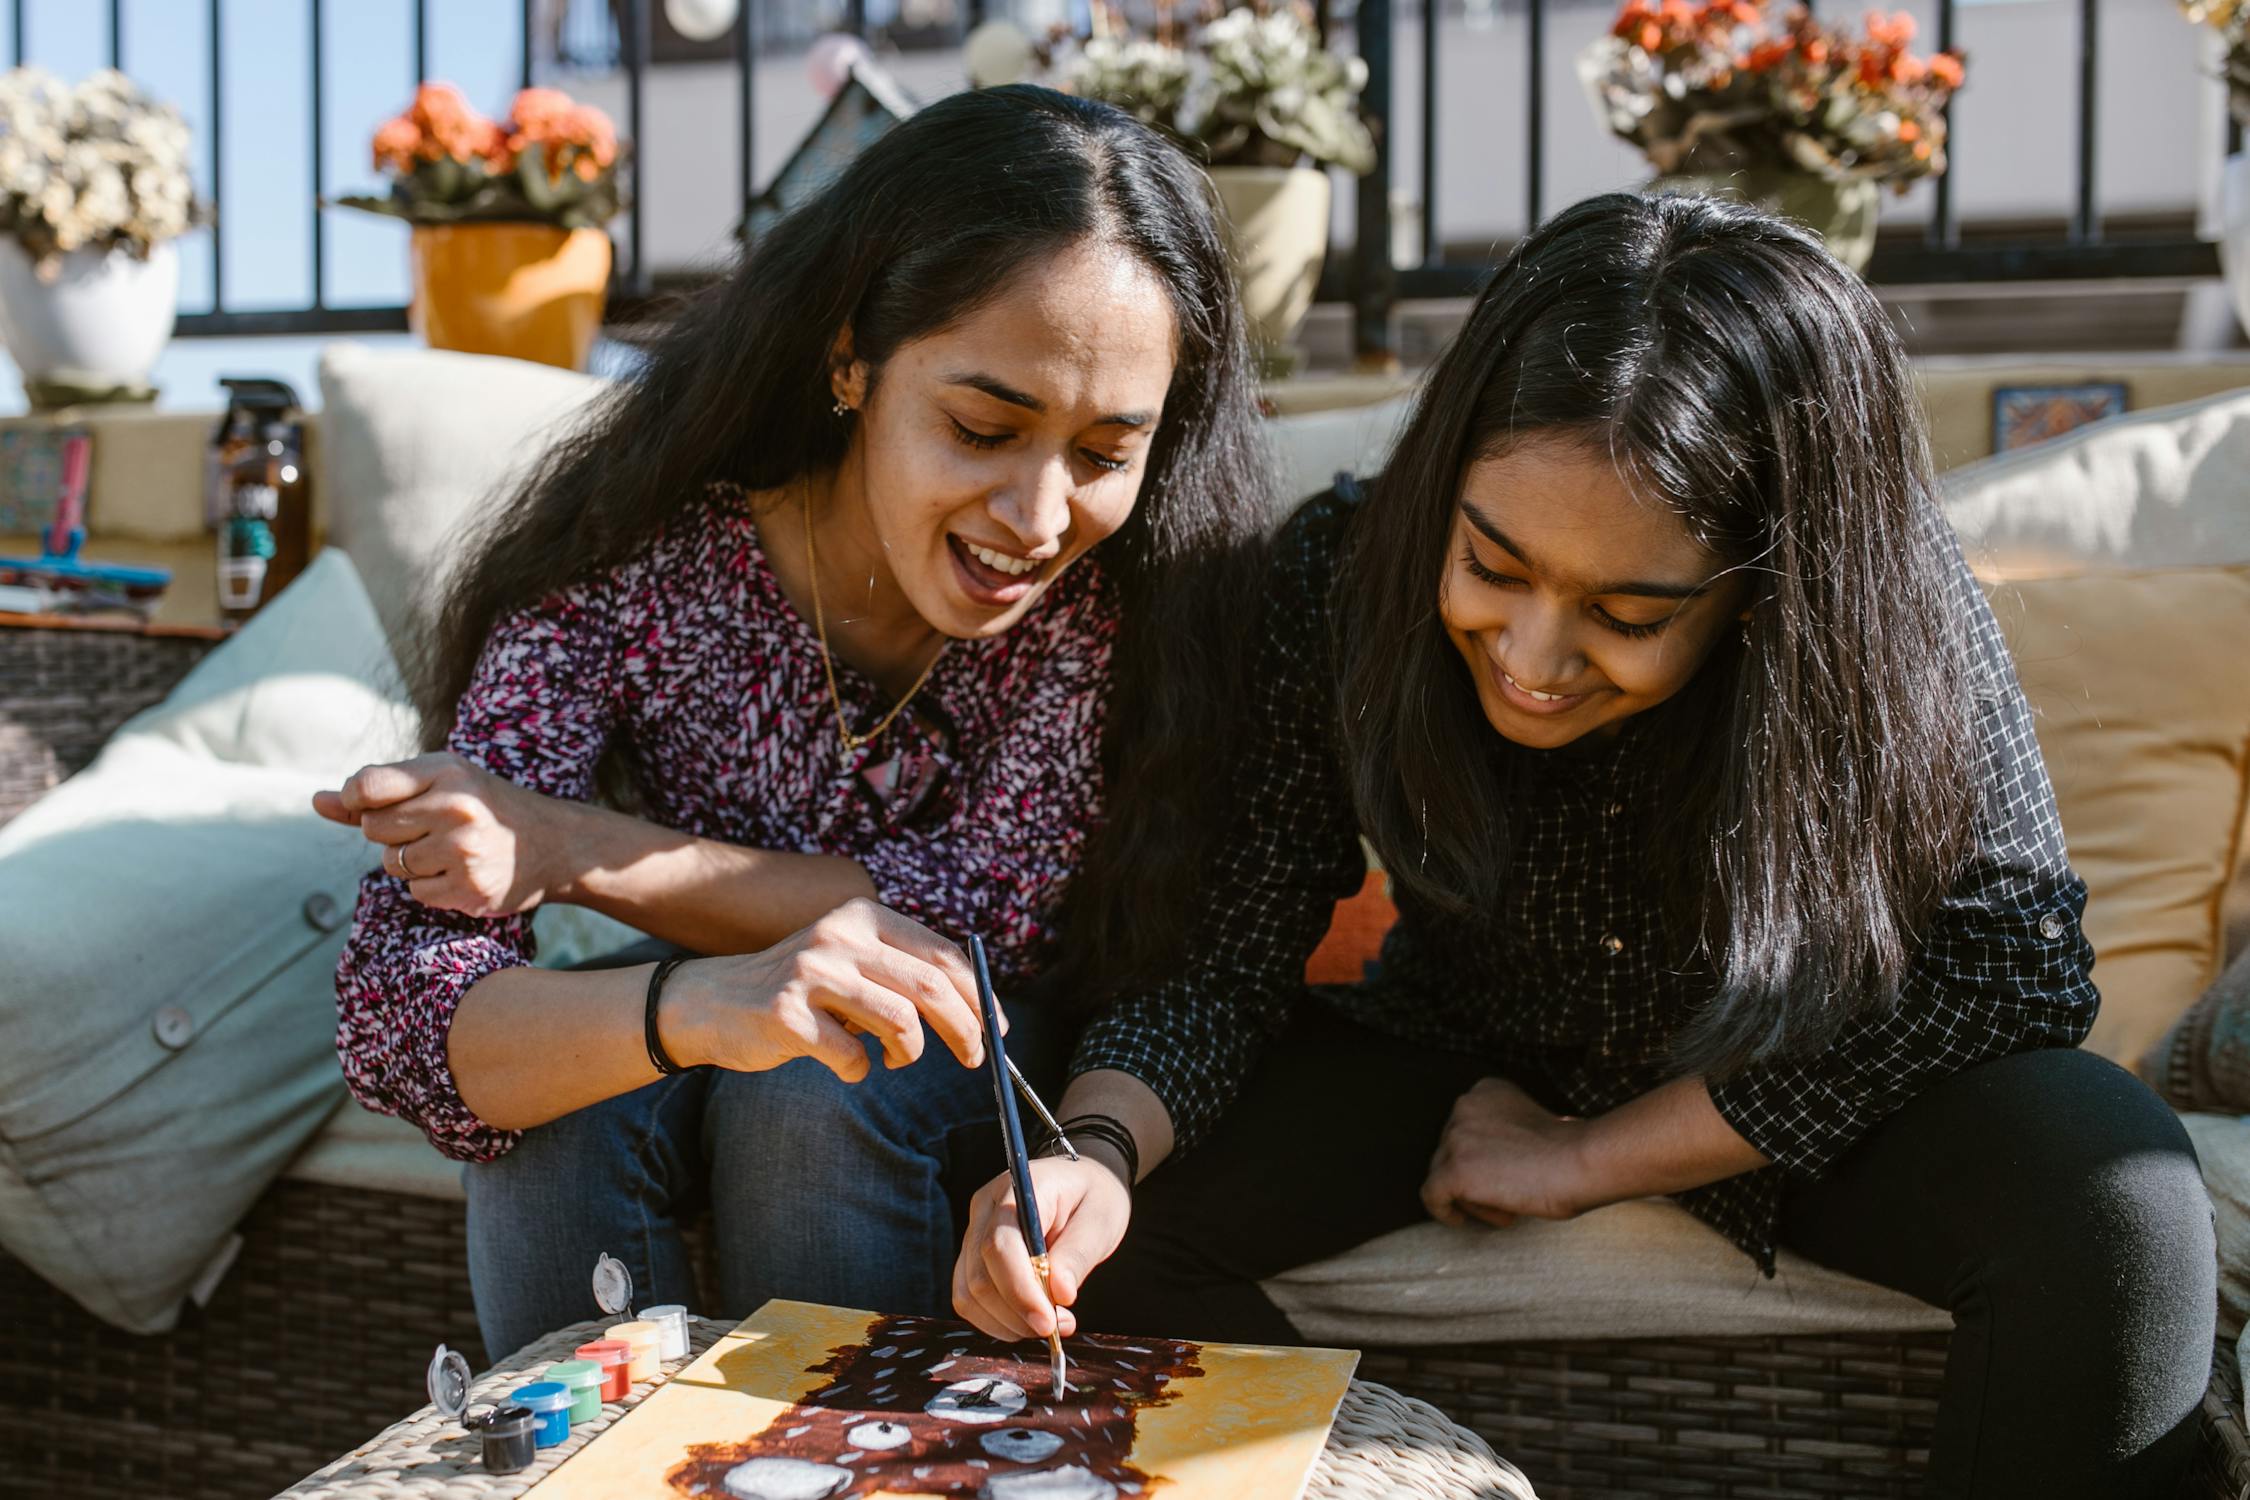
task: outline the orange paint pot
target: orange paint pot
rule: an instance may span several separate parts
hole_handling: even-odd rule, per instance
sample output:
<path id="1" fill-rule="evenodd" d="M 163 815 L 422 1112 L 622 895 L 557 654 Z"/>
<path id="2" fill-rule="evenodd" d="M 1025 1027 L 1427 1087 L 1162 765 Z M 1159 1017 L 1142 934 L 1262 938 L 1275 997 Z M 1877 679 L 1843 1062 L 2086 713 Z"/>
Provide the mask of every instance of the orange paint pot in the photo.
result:
<path id="1" fill-rule="evenodd" d="M 601 1371 L 600 1399 L 605 1402 L 622 1401 L 628 1392 L 631 1382 L 632 1347 L 626 1341 L 606 1338 L 583 1344 L 575 1352 L 575 1358 L 594 1363 Z"/>

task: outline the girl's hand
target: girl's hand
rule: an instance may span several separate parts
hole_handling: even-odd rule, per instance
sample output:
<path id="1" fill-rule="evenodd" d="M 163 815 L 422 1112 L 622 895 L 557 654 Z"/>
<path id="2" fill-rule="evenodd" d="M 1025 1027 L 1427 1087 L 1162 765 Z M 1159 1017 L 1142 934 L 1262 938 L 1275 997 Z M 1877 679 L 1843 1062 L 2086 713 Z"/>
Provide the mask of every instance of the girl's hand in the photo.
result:
<path id="1" fill-rule="evenodd" d="M 327 819 L 356 827 L 381 848 L 384 871 L 407 881 L 409 892 L 424 905 L 477 917 L 514 916 L 554 897 L 573 875 L 565 863 L 572 842 L 565 830 L 575 804 L 526 790 L 450 752 L 436 752 L 405 761 L 365 767 L 348 779 L 340 790 L 315 793 L 312 806 Z"/>
<path id="2" fill-rule="evenodd" d="M 1457 1100 L 1424 1184 L 1421 1197 L 1431 1215 L 1443 1223 L 1461 1225 L 1472 1219 L 1503 1228 L 1520 1216 L 1555 1220 L 1570 1219 L 1596 1204 L 1587 1184 L 1581 1150 L 1584 1122 L 1552 1114 L 1519 1087 L 1501 1078 L 1484 1078 Z"/>
<path id="3" fill-rule="evenodd" d="M 1070 1337 L 1078 1325 L 1070 1309 L 1087 1275 L 1118 1248 L 1129 1224 L 1132 1202 L 1121 1171 L 1095 1158 L 1096 1147 L 1087 1147 L 1076 1162 L 1060 1156 L 1032 1161 L 1031 1176 L 1050 1253 L 1051 1276 L 1044 1288 L 1035 1273 L 1016 1216 L 1016 1199 L 1011 1175 L 1004 1173 L 977 1192 L 953 1277 L 952 1301 L 955 1312 L 991 1337 L 1007 1341 L 1045 1338 L 1051 1331 Z"/>
<path id="4" fill-rule="evenodd" d="M 925 1023 L 966 1068 L 983 1065 L 983 1032 L 972 970 L 959 948 L 908 918 L 863 897 L 851 900 L 777 945 L 757 953 L 695 959 L 681 965 L 667 982 L 658 1016 L 665 1048 L 682 1065 L 706 1063 L 742 1072 L 764 1071 L 799 1057 L 813 1057 L 849 1083 L 864 1078 L 870 1066 L 861 1036 L 875 1037 L 890 1068 L 905 1067 L 922 1057 Z"/>

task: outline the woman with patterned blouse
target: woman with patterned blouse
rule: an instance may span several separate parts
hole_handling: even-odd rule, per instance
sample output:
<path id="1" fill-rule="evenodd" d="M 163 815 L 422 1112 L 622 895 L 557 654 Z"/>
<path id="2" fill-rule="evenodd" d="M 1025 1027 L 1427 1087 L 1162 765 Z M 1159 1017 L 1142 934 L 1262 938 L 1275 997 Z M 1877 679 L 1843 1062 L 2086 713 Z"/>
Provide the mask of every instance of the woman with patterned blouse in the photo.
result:
<path id="1" fill-rule="evenodd" d="M 1814 239 L 1763 214 L 1706 200 L 1611 195 L 1563 212 L 1511 255 L 1435 368 L 1384 472 L 1308 502 L 1280 539 L 1233 780 L 1236 820 L 1203 891 L 1202 926 L 1180 964 L 1120 992 L 1079 1043 L 1063 1114 L 1111 1117 L 1077 1132 L 1083 1160 L 1035 1163 L 1060 1314 L 1026 1271 L 1005 1177 L 979 1192 L 955 1278 L 955 1306 L 994 1335 L 1028 1337 L 1061 1325 L 1279 1343 L 1295 1337 L 1258 1282 L 1422 1218 L 1495 1227 L 1669 1193 L 1772 1275 L 1777 1245 L 1952 1309 L 1957 1317 L 1932 1467 L 1942 1494 L 2167 1495 L 2182 1472 L 2210 1353 L 2216 1289 L 2210 1216 L 2185 1132 L 2147 1088 L 2079 1044 L 2097 1007 L 2075 878 L 2025 706 L 1993 619 L 1936 506 L 1910 378 L 1885 311 Z M 1365 983 L 1308 993 L 1303 973 L 1337 902 L 1361 886 L 1363 834 L 1386 867 L 1401 916 Z"/>
<path id="2" fill-rule="evenodd" d="M 1105 789 L 1176 780 L 1226 705 L 1195 693 L 1183 662 L 1255 621 L 1254 554 L 1266 519 L 1254 390 L 1226 252 L 1203 176 L 1179 150 L 1123 113 L 1043 89 L 964 93 L 899 124 L 678 321 L 646 364 L 500 508 L 455 577 L 422 678 L 428 755 L 362 771 L 317 805 L 381 846 L 338 970 L 340 1056 L 359 1101 L 410 1120 L 467 1168 L 473 1288 L 487 1348 L 496 1356 L 589 1312 L 588 1275 L 602 1250 L 624 1259 L 644 1302 L 694 1300 L 681 1226 L 709 1206 L 724 1303 L 742 1312 L 777 1294 L 906 1312 L 940 1312 L 955 1235 L 947 1182 L 973 1187 L 998 1153 L 996 1134 L 963 1176 L 961 1133 L 993 1119 L 973 982 L 956 941 L 982 933 L 1003 987 L 1020 987 L 1053 964 L 1067 889 L 1082 870 L 1132 887 L 1144 848 L 1189 850 L 1192 828 L 1103 818 Z M 563 973 L 535 968 L 530 915 L 544 900 L 586 905 L 660 939 L 665 958 Z M 1034 1004 L 1014 1007 L 1018 1053 L 1059 1066 L 1067 1040 Z"/>

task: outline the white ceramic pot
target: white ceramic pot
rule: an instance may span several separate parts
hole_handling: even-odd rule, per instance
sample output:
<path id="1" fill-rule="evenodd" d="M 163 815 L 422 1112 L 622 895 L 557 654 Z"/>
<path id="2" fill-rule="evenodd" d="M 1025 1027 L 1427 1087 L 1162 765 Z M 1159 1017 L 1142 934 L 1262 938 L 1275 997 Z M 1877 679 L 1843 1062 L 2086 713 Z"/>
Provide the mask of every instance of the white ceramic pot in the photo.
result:
<path id="1" fill-rule="evenodd" d="M 53 280 L 41 280 L 31 257 L 14 238 L 0 235 L 0 333 L 26 381 L 66 383 L 94 388 L 143 386 L 172 333 L 177 313 L 179 273 L 176 245 L 160 243 L 145 261 L 122 251 L 77 250 L 65 256 Z"/>
<path id="2" fill-rule="evenodd" d="M 2237 315 L 2245 330 L 2250 332 L 2250 150 L 2229 156 L 2222 169 L 2220 201 L 2222 235 L 2219 253 Z"/>
<path id="3" fill-rule="evenodd" d="M 1332 191 L 1326 171 L 1307 167 L 1217 167 L 1209 172 L 1229 222 L 1242 297 L 1253 340 L 1270 365 L 1280 358 L 1309 309 L 1326 252 Z"/>

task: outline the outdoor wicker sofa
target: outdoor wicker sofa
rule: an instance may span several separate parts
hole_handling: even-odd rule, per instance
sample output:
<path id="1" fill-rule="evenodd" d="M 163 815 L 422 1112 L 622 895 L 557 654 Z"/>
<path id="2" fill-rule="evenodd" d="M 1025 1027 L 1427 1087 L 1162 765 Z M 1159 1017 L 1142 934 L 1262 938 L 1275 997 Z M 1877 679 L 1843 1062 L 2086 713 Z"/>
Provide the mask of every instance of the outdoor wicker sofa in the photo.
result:
<path id="1" fill-rule="evenodd" d="M 109 1490 L 200 1500 L 246 1500 L 275 1492 L 414 1408 L 431 1348 L 441 1340 L 476 1356 L 482 1352 L 470 1299 L 460 1202 L 287 1178 L 273 1186 L 241 1228 L 243 1249 L 213 1296 L 169 1334 L 139 1337 L 105 1326 L 11 1258 L 0 1260 L 0 1497 L 60 1496 Z M 1906 1496 L 1918 1493 L 1947 1336 L 1912 1334 L 1537 1342 L 1367 1351 L 1361 1374 L 1435 1403 L 1521 1467 L 1549 1500 L 1639 1495 Z M 176 638 L 0 627 L 0 822 L 81 765 L 125 717 L 159 698 L 209 643 Z M 2250 1460 L 2230 1351 L 2215 1365 L 2195 1496 L 2250 1497 Z"/>

